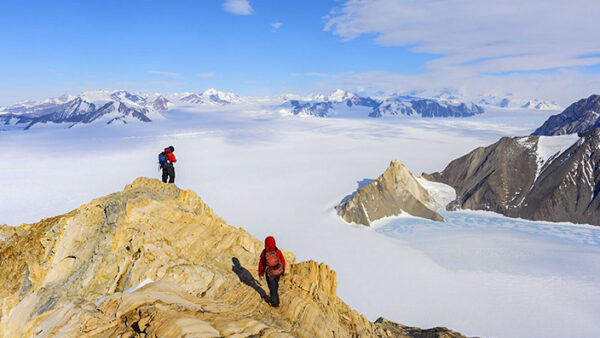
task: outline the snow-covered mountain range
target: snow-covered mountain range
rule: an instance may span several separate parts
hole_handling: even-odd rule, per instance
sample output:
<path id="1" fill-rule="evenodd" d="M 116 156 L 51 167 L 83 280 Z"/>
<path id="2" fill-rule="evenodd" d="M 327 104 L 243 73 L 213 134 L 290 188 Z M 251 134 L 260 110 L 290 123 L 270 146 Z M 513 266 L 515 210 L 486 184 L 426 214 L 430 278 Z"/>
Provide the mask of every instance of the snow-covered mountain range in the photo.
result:
<path id="1" fill-rule="evenodd" d="M 395 96 L 384 98 L 363 97 L 350 92 L 339 89 L 327 96 L 317 95 L 303 100 L 293 99 L 282 103 L 282 111 L 295 115 L 327 117 L 328 116 L 336 116 L 361 115 L 376 118 L 387 116 L 396 116 L 400 115 L 409 116 L 434 117 L 466 117 L 484 113 L 484 108 L 472 103 L 454 102 L 447 100 L 432 99 L 409 96 Z"/>
<path id="2" fill-rule="evenodd" d="M 165 98 L 159 95 L 144 95 L 134 94 L 124 91 L 108 91 L 100 90 L 85 92 L 77 96 L 64 95 L 60 97 L 37 102 L 27 101 L 12 106 L 0 108 L 0 123 L 6 125 L 16 125 L 28 129 L 39 123 L 68 123 L 70 127 L 81 123 L 102 122 L 107 124 L 120 123 L 126 124 L 133 121 L 150 122 L 154 119 L 162 117 L 156 110 L 164 105 Z"/>
<path id="3" fill-rule="evenodd" d="M 66 95 L 41 101 L 25 101 L 6 107 L 0 107 L 0 125 L 19 127 L 27 130 L 37 124 L 54 123 L 66 123 L 69 128 L 78 124 L 101 123 L 112 124 L 119 123 L 126 124 L 132 122 L 150 122 L 164 117 L 158 112 L 168 110 L 177 104 L 196 104 L 225 105 L 244 102 L 241 98 L 235 94 L 218 91 L 214 89 L 210 89 L 198 94 L 194 93 L 187 93 L 164 95 L 156 93 L 152 94 L 134 93 L 122 90 L 111 91 L 101 90 L 83 92 L 79 96 Z"/>
<path id="4" fill-rule="evenodd" d="M 175 94 L 172 96 L 174 100 L 178 99 L 182 102 L 196 104 L 223 105 L 243 103 L 243 99 L 239 96 L 235 94 L 219 91 L 212 88 L 200 93 L 189 93 Z"/>
<path id="5" fill-rule="evenodd" d="M 552 101 L 548 101 L 536 99 L 524 99 L 518 98 L 511 94 L 503 95 L 497 95 L 489 94 L 477 100 L 477 104 L 484 106 L 490 106 L 502 108 L 520 108 L 540 110 L 560 110 L 563 108 L 561 106 Z"/>
<path id="6" fill-rule="evenodd" d="M 34 126 L 50 122 L 64 124 L 69 128 L 78 124 L 100 123 L 111 124 L 126 124 L 132 122 L 148 122 L 163 118 L 161 112 L 180 106 L 220 106 L 257 104 L 266 110 L 297 116 L 378 118 L 386 116 L 441 117 L 468 117 L 483 113 L 486 107 L 502 109 L 556 109 L 561 108 L 551 103 L 535 99 L 529 100 L 517 99 L 510 94 L 503 96 L 488 95 L 482 98 L 469 100 L 460 95 L 444 92 L 434 95 L 426 96 L 396 94 L 389 96 L 361 96 L 345 90 L 338 89 L 327 95 L 317 94 L 306 96 L 291 94 L 265 98 L 245 97 L 211 88 L 202 92 L 189 92 L 169 94 L 128 92 L 123 90 L 109 91 L 105 90 L 87 91 L 76 96 L 66 95 L 41 101 L 26 101 L 5 107 L 0 107 L 0 126 L 9 127 L 16 129 L 28 129 Z"/>

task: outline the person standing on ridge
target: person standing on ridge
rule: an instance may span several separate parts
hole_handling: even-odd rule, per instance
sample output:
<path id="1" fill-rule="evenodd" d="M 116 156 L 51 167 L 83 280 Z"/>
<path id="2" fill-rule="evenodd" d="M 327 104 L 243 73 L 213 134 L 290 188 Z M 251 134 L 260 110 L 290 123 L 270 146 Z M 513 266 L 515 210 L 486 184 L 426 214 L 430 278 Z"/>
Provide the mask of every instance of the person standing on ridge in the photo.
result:
<path id="1" fill-rule="evenodd" d="M 174 154 L 173 155 L 174 150 L 174 146 L 170 146 L 166 148 L 165 147 L 164 151 L 159 154 L 159 163 L 162 170 L 162 181 L 165 183 L 174 183 L 175 178 L 175 174 L 174 163 L 177 161 Z"/>
<path id="2" fill-rule="evenodd" d="M 265 240 L 265 249 L 262 251 L 259 262 L 258 273 L 261 278 L 266 271 L 266 278 L 270 293 L 270 298 L 266 299 L 267 303 L 274 307 L 278 307 L 280 302 L 278 292 L 278 285 L 280 277 L 285 273 L 285 260 L 283 255 L 280 250 L 276 246 L 275 238 L 269 235 Z"/>

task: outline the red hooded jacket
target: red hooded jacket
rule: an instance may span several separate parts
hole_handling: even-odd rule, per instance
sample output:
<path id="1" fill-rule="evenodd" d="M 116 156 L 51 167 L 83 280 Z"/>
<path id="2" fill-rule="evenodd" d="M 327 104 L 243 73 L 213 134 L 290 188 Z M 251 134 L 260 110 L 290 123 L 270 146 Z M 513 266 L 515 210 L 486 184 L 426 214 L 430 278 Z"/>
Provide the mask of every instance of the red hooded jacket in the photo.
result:
<path id="1" fill-rule="evenodd" d="M 170 162 L 173 163 L 177 162 L 177 161 L 174 154 L 170 151 L 171 150 L 167 148 L 163 150 L 166 152 L 166 153 Z"/>
<path id="2" fill-rule="evenodd" d="M 260 257 L 258 271 L 259 276 L 263 277 L 262 276 L 265 271 L 266 265 L 266 260 L 265 253 L 268 251 L 272 251 L 276 250 L 277 251 L 277 255 L 283 267 L 283 268 L 285 272 L 285 261 L 284 257 L 281 252 L 276 246 L 276 244 L 275 240 L 272 236 L 268 236 L 265 240 L 265 248 L 262 252 Z"/>

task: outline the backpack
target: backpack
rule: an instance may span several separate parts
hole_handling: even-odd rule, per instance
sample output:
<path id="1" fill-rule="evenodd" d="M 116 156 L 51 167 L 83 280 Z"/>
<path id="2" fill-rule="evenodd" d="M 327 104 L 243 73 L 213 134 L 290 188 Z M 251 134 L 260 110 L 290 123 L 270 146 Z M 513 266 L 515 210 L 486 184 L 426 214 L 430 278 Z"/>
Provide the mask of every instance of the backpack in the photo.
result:
<path id="1" fill-rule="evenodd" d="M 283 266 L 280 261 L 278 254 L 278 250 L 277 249 L 272 251 L 266 251 L 265 253 L 266 267 L 266 272 L 267 272 L 269 276 L 277 276 L 282 274 L 283 272 Z"/>
<path id="2" fill-rule="evenodd" d="M 167 153 L 164 151 L 158 155 L 158 158 L 159 166 L 162 170 L 162 168 L 169 167 L 169 162 Z"/>

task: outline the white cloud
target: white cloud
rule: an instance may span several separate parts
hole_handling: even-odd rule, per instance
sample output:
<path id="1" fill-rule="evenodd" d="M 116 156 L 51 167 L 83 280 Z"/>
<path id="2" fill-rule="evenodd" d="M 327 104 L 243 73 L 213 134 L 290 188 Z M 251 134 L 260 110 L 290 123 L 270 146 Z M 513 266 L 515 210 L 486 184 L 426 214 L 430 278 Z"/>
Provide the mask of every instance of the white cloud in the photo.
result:
<path id="1" fill-rule="evenodd" d="M 148 71 L 148 73 L 158 75 L 174 78 L 182 78 L 181 74 L 173 72 L 164 71 L 160 71 L 150 70 L 152 71 Z"/>
<path id="2" fill-rule="evenodd" d="M 207 72 L 205 73 L 199 73 L 195 75 L 202 78 L 209 78 L 214 76 L 214 73 L 212 72 Z"/>
<path id="3" fill-rule="evenodd" d="M 387 46 L 411 46 L 413 51 L 443 55 L 426 65 L 431 70 L 470 72 L 499 72 L 550 69 L 564 67 L 586 66 L 600 63 L 600 45 L 597 41 L 597 34 L 600 30 L 600 21 L 596 18 L 600 9 L 600 1 L 580 0 L 565 1 L 561 0 L 529 1 L 515 0 L 423 0 L 348 0 L 328 15 L 325 30 L 330 31 L 346 40 L 365 34 L 375 35 L 375 42 Z"/>
<path id="4" fill-rule="evenodd" d="M 275 32 L 279 30 L 283 23 L 281 22 L 278 22 L 271 24 L 271 28 L 272 32 Z"/>
<path id="5" fill-rule="evenodd" d="M 250 5 L 248 0 L 226 0 L 223 4 L 223 9 L 228 12 L 233 14 L 240 15 L 249 15 L 254 13 L 254 11 Z"/>

